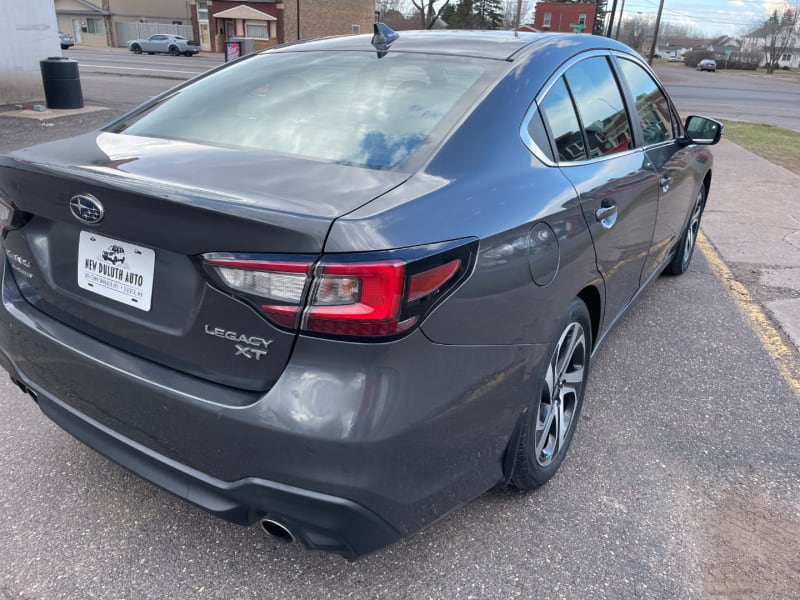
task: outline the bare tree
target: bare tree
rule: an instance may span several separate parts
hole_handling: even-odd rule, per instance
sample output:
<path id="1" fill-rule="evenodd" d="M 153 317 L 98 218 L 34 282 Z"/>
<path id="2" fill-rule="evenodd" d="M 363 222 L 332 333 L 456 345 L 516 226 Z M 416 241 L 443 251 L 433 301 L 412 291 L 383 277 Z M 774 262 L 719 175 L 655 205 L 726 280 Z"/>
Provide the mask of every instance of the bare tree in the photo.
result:
<path id="1" fill-rule="evenodd" d="M 644 48 L 648 32 L 653 32 L 654 24 L 649 15 L 637 14 L 623 20 L 619 29 L 618 39 L 632 48 L 641 52 Z"/>
<path id="2" fill-rule="evenodd" d="M 670 38 L 695 39 L 705 39 L 706 37 L 703 31 L 696 27 L 680 23 L 665 22 L 661 24 L 659 35 L 660 40 L 667 40 Z"/>
<path id="3" fill-rule="evenodd" d="M 376 3 L 376 9 L 379 14 L 379 19 L 383 20 L 384 16 L 388 14 L 398 13 L 402 13 L 403 4 L 402 0 L 378 0 Z"/>
<path id="4" fill-rule="evenodd" d="M 437 3 L 437 0 L 411 0 L 411 2 L 419 14 L 421 25 L 421 29 L 428 29 L 432 28 L 441 15 L 446 6 L 449 4 L 450 0 L 444 0 L 437 10 L 434 5 Z"/>
<path id="5" fill-rule="evenodd" d="M 518 28 L 519 26 L 533 21 L 532 16 L 534 0 L 505 0 L 503 3 L 503 28 L 511 30 Z M 519 22 L 517 22 L 517 13 L 519 10 Z"/>
<path id="6" fill-rule="evenodd" d="M 748 36 L 762 40 L 766 70 L 768 74 L 772 74 L 779 64 L 781 58 L 792 45 L 793 39 L 798 33 L 798 25 L 800 25 L 800 9 L 787 8 L 783 13 L 776 10 L 759 28 Z"/>

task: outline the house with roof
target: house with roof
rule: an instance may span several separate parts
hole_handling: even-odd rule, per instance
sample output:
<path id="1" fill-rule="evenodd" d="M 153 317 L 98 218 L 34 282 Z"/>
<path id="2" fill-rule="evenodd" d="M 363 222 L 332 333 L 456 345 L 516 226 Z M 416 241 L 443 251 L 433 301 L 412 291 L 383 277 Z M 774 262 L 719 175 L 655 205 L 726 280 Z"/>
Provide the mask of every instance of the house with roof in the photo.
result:
<path id="1" fill-rule="evenodd" d="M 53 0 L 59 30 L 71 34 L 78 45 L 114 47 L 125 46 L 127 41 L 136 37 L 142 37 L 136 29 L 133 37 L 129 38 L 124 34 L 120 35 L 121 24 L 130 23 L 152 24 L 145 33 L 177 33 L 181 35 L 191 34 L 191 13 L 186 0 Z"/>
<path id="2" fill-rule="evenodd" d="M 681 58 L 687 53 L 707 49 L 707 41 L 702 38 L 679 38 L 675 37 L 662 39 L 660 35 L 655 52 L 663 57 L 674 56 Z M 648 35 L 646 45 L 649 51 L 649 46 L 652 41 L 652 35 Z"/>
<path id="3" fill-rule="evenodd" d="M 202 51 L 223 52 L 225 40 L 234 37 L 248 37 L 254 40 L 256 50 L 279 43 L 305 38 L 370 32 L 375 19 L 375 0 L 72 0 L 54 0 L 59 30 L 71 33 L 78 45 L 117 47 L 125 47 L 130 39 L 145 37 L 157 33 L 174 33 L 200 42 Z"/>
<path id="4" fill-rule="evenodd" d="M 780 49 L 780 54 L 777 58 L 777 68 L 781 68 L 800 69 L 800 33 L 795 30 L 789 35 L 789 42 L 786 48 Z M 759 66 L 765 66 L 767 59 L 767 54 L 765 51 L 770 35 L 765 29 L 766 24 L 743 36 L 742 45 L 742 51 L 759 51 L 761 55 Z"/>

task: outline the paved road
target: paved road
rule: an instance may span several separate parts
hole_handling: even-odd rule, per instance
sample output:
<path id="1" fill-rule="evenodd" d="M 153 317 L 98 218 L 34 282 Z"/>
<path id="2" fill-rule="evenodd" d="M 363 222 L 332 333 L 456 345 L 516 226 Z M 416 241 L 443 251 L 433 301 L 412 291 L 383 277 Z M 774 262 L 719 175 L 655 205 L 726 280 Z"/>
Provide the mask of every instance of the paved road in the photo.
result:
<path id="1" fill-rule="evenodd" d="M 222 63 L 223 59 L 220 55 L 204 54 L 188 57 L 173 57 L 169 55 L 136 55 L 124 49 L 112 49 L 94 50 L 82 48 L 62 51 L 64 56 L 78 61 L 82 79 L 85 74 L 99 72 L 121 76 L 154 77 L 177 79 L 187 79 L 203 72 Z"/>
<path id="2" fill-rule="evenodd" d="M 9 598 L 327 598 L 615 598 L 800 598 L 800 403 L 732 299 L 729 288 L 699 251 L 689 272 L 681 278 L 659 278 L 618 325 L 596 357 L 578 434 L 562 472 L 536 493 L 492 491 L 394 547 L 355 563 L 275 542 L 254 529 L 244 529 L 219 521 L 142 481 L 93 452 L 50 423 L 27 397 L 0 378 L 0 599 Z M 143 86 L 124 84 L 128 94 L 112 110 L 39 124 L 0 116 L 0 152 L 97 126 L 169 81 L 153 84 L 134 78 L 88 79 L 83 89 L 89 103 L 128 80 Z M 739 189 L 747 194 L 747 173 L 740 173 Z"/>
<path id="3" fill-rule="evenodd" d="M 684 116 L 694 113 L 705 114 L 718 118 L 769 124 L 800 131 L 800 77 L 778 73 L 772 76 L 756 73 L 728 71 L 700 72 L 682 65 L 656 65 L 656 71 Z"/>

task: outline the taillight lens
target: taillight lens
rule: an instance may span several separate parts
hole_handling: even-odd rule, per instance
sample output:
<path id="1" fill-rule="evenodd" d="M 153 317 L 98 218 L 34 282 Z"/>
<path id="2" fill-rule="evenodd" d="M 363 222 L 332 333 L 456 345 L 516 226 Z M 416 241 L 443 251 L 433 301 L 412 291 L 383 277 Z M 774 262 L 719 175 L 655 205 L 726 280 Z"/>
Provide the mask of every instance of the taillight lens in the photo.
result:
<path id="1" fill-rule="evenodd" d="M 0 188 L 0 231 L 5 230 L 16 229 L 22 226 L 29 220 L 30 214 L 18 210 L 4 192 Z"/>
<path id="2" fill-rule="evenodd" d="M 250 301 L 257 304 L 272 320 L 284 327 L 295 328 L 304 299 L 312 266 L 312 259 L 297 261 L 264 260 L 244 258 L 217 258 L 206 258 L 206 264 L 226 288 L 244 295 Z"/>
<path id="3" fill-rule="evenodd" d="M 397 337 L 411 330 L 443 298 L 466 278 L 474 263 L 477 241 L 461 241 L 427 247 L 368 255 L 330 255 L 317 259 L 310 257 L 267 259 L 260 255 L 232 255 L 208 254 L 203 257 L 204 268 L 218 284 L 256 306 L 277 325 L 319 335 L 352 338 L 384 339 Z"/>

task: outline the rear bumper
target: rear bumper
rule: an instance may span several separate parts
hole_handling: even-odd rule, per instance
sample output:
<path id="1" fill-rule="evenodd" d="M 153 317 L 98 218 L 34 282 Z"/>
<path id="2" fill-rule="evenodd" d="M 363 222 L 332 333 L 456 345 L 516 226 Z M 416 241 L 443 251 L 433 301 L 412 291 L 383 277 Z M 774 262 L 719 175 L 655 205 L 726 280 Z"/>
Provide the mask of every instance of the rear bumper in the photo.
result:
<path id="1" fill-rule="evenodd" d="M 529 365 L 537 363 L 539 346 L 456 347 L 433 344 L 419 332 L 397 342 L 386 344 L 349 344 L 300 337 L 285 373 L 267 393 L 244 392 L 191 377 L 116 349 L 50 318 L 24 300 L 7 268 L 3 278 L 0 312 L 0 363 L 20 385 L 34 392 L 43 413 L 75 437 L 145 479 L 229 521 L 245 525 L 266 517 L 284 524 L 304 545 L 354 558 L 386 546 L 471 500 L 502 479 L 504 451 L 531 386 Z M 213 401 L 222 394 L 243 396 L 232 406 Z"/>
<path id="2" fill-rule="evenodd" d="M 42 412 L 63 429 L 92 448 L 134 473 L 185 500 L 221 518 L 240 525 L 248 525 L 261 518 L 268 518 L 282 524 L 309 548 L 334 552 L 352 560 L 398 541 L 402 534 L 376 515 L 353 501 L 253 477 L 233 482 L 224 482 L 175 462 L 117 434 L 96 422 L 81 415 L 59 400 L 15 377 L 17 384 L 33 393 Z M 7 358 L 3 356 L 4 366 L 9 367 Z"/>

